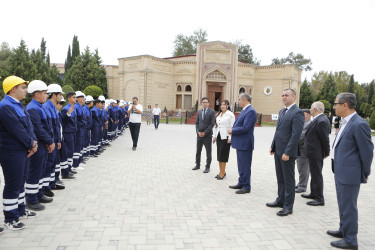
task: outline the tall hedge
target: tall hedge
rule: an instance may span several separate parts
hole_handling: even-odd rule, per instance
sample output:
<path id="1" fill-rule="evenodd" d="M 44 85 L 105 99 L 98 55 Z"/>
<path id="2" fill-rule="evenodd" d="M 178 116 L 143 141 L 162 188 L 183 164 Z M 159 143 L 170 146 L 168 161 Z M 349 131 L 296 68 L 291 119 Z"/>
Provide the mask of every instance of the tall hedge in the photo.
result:
<path id="1" fill-rule="evenodd" d="M 96 99 L 101 95 L 103 95 L 103 92 L 101 88 L 97 86 L 93 85 L 89 85 L 91 86 L 86 87 L 83 92 L 86 95 L 90 95 L 95 99 Z"/>

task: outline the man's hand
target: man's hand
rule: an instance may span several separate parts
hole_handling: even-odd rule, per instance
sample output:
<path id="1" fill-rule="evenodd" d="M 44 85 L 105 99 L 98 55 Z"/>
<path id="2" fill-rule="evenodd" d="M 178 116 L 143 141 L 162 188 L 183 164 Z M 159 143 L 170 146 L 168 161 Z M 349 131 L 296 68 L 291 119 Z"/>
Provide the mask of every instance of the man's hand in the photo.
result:
<path id="1" fill-rule="evenodd" d="M 57 143 L 57 148 L 60 149 L 61 149 L 61 143 Z"/>
<path id="2" fill-rule="evenodd" d="M 27 158 L 28 158 L 36 152 L 38 147 L 37 141 L 34 141 L 33 146 L 32 148 L 28 150 L 28 153 Z"/>
<path id="3" fill-rule="evenodd" d="M 231 143 L 231 139 L 228 139 L 227 142 L 228 144 Z"/>
<path id="4" fill-rule="evenodd" d="M 282 155 L 282 160 L 284 161 L 288 161 L 289 160 L 289 156 L 285 154 Z"/>
<path id="5" fill-rule="evenodd" d="M 273 153 L 272 149 L 269 150 L 270 155 L 274 155 L 274 151 Z"/>
<path id="6" fill-rule="evenodd" d="M 202 136 L 200 137 L 204 137 L 206 134 L 204 132 L 201 132 L 201 134 Z"/>
<path id="7" fill-rule="evenodd" d="M 229 128 L 227 132 L 229 132 L 227 133 L 231 135 L 232 133 L 232 128 Z"/>
<path id="8" fill-rule="evenodd" d="M 217 138 L 215 137 L 213 137 L 213 144 L 215 144 Z"/>
<path id="9" fill-rule="evenodd" d="M 74 106 L 71 106 L 68 111 L 67 113 L 70 114 L 74 111 Z"/>
<path id="10" fill-rule="evenodd" d="M 55 143 L 51 143 L 53 144 L 47 146 L 47 149 L 49 153 L 53 153 L 52 152 L 55 148 Z"/>

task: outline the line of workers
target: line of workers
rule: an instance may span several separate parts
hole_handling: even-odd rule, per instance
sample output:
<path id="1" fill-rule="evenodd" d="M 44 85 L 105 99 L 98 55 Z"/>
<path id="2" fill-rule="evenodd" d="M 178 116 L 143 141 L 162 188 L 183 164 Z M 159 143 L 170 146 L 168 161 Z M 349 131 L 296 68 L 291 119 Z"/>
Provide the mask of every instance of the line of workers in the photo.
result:
<path id="1" fill-rule="evenodd" d="M 3 80 L 4 97 L 0 102 L 0 162 L 4 175 L 3 210 L 5 219 L 4 225 L 11 230 L 22 230 L 26 225 L 19 219 L 24 218 L 36 217 L 36 213 L 28 210 L 39 211 L 46 209 L 44 204 L 53 202 L 54 190 L 64 190 L 65 186 L 62 180 L 75 179 L 78 170 L 83 170 L 88 157 L 98 157 L 109 146 L 109 142 L 121 135 L 127 126 L 128 120 L 127 114 L 128 104 L 123 101 L 107 100 L 102 95 L 95 100 L 80 91 L 63 93 L 61 86 L 57 84 L 46 85 L 43 81 L 35 80 L 28 82 L 17 76 L 10 76 Z M 32 100 L 25 107 L 22 103 L 28 93 L 32 96 Z M 62 94 L 66 94 L 67 102 L 66 104 Z M 4 228 L 0 228 L 0 234 L 4 233 Z"/>

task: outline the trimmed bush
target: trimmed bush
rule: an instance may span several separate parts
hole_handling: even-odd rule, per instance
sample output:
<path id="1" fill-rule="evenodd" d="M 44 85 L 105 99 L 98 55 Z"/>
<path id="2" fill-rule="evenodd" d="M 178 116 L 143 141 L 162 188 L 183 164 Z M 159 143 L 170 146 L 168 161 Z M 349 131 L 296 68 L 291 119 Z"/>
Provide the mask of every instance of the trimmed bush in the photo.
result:
<path id="1" fill-rule="evenodd" d="M 96 99 L 101 95 L 103 95 L 103 92 L 101 88 L 97 86 L 93 85 L 89 85 L 91 86 L 86 87 L 83 92 L 86 96 L 89 95 L 90 95 L 95 99 Z"/>
<path id="2" fill-rule="evenodd" d="M 72 86 L 68 85 L 64 85 L 62 88 L 63 92 L 66 93 L 71 92 L 75 92 Z"/>

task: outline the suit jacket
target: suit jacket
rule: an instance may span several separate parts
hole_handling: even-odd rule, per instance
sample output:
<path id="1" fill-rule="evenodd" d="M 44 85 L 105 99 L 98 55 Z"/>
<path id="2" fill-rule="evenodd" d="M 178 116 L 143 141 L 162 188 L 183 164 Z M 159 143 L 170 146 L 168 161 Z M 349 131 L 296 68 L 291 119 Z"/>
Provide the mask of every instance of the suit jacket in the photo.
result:
<path id="1" fill-rule="evenodd" d="M 371 165 L 373 157 L 373 152 L 374 146 L 371 140 L 371 131 L 368 123 L 357 114 L 355 114 L 349 121 L 342 132 L 340 137 L 338 140 L 334 149 L 334 170 L 335 178 L 340 184 L 354 185 L 358 185 L 361 183 L 367 183 L 366 178 L 371 174 Z"/>
<path id="2" fill-rule="evenodd" d="M 306 156 L 310 159 L 317 159 L 321 160 L 328 156 L 330 152 L 329 137 L 330 127 L 330 123 L 327 117 L 323 114 L 321 114 L 312 121 L 310 125 L 307 129 L 305 137 L 305 152 Z"/>
<path id="3" fill-rule="evenodd" d="M 305 121 L 304 123 L 302 132 L 299 140 L 298 155 L 298 156 L 302 157 L 306 157 L 305 152 L 305 145 L 304 147 L 305 139 L 305 135 L 308 128 L 311 122 L 310 118 L 309 120 Z"/>
<path id="4" fill-rule="evenodd" d="M 216 114 L 214 110 L 208 107 L 203 120 L 202 117 L 203 109 L 199 110 L 198 113 L 196 121 L 196 132 L 203 132 L 207 135 L 205 136 L 212 136 L 212 130 L 215 124 L 215 114 Z"/>
<path id="5" fill-rule="evenodd" d="M 298 152 L 298 144 L 300 136 L 302 132 L 304 121 L 304 113 L 300 108 L 295 105 L 293 105 L 283 117 L 280 117 L 282 110 L 280 110 L 279 114 L 279 118 L 277 123 L 276 130 L 271 146 L 271 151 L 279 155 L 285 154 L 291 157 L 296 157 Z"/>
<path id="6" fill-rule="evenodd" d="M 232 140 L 231 138 L 232 147 L 238 150 L 254 150 L 254 128 L 257 116 L 255 109 L 250 105 L 245 108 L 240 114 L 236 120 L 233 126 L 232 131 Z"/>

